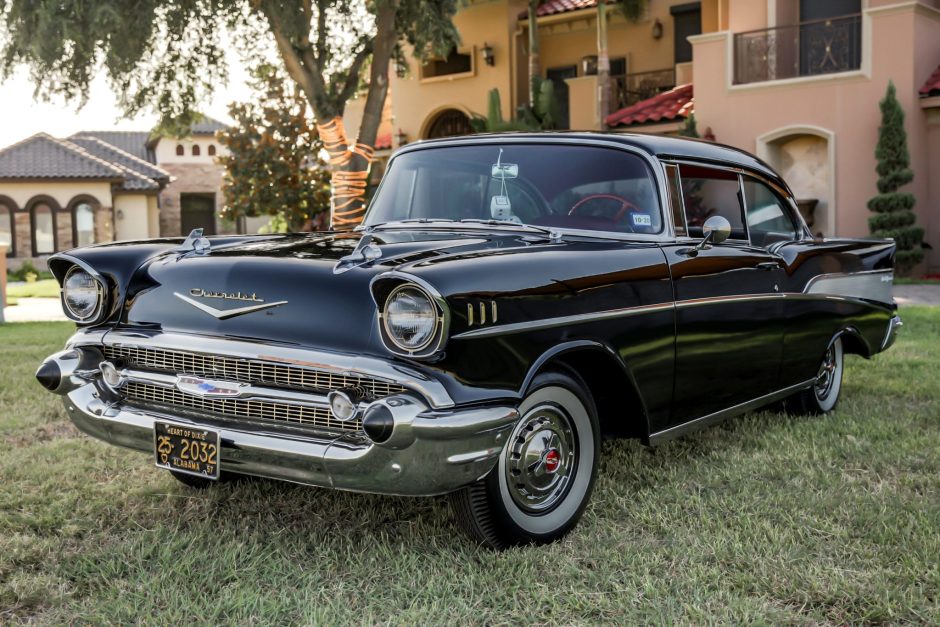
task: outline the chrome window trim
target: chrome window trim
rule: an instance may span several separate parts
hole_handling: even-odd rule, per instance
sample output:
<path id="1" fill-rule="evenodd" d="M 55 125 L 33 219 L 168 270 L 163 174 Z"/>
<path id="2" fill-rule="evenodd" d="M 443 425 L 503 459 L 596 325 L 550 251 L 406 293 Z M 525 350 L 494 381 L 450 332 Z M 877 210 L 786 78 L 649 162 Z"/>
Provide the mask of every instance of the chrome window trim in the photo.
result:
<path id="1" fill-rule="evenodd" d="M 662 232 L 655 234 L 633 234 L 561 228 L 550 229 L 564 235 L 591 237 L 618 241 L 665 242 L 676 242 L 676 236 L 671 219 L 666 220 L 664 210 L 664 204 L 666 197 L 666 182 L 663 169 L 659 158 L 637 147 L 599 138 L 541 137 L 509 137 L 477 139 L 472 140 L 472 145 L 545 144 L 583 146 L 593 146 L 620 150 L 639 157 L 645 161 L 650 170 L 658 195 L 658 210 L 663 226 Z M 447 140 L 436 140 L 432 143 L 416 142 L 401 148 L 393 154 L 386 168 L 387 173 L 398 156 L 416 151 L 470 145 L 466 139 L 455 138 Z M 478 226 L 488 229 L 494 228 L 494 225 L 477 225 L 454 223 L 447 223 L 451 229 Z M 371 227 L 366 223 L 371 207 L 371 203 L 360 228 L 382 230 L 382 225 Z M 384 176 L 373 197 L 377 199 L 385 183 Z M 420 229 L 426 226 L 418 223 L 407 223 L 408 228 Z"/>
<path id="2" fill-rule="evenodd" d="M 456 404 L 440 382 L 410 367 L 378 358 L 290 346 L 189 334 L 120 330 L 111 330 L 104 335 L 102 343 L 109 346 L 126 345 L 149 348 L 184 351 L 279 363 L 331 371 L 339 374 L 368 377 L 387 382 L 396 383 L 422 394 L 433 408 L 449 408 Z M 74 336 L 72 341 L 78 342 Z"/>

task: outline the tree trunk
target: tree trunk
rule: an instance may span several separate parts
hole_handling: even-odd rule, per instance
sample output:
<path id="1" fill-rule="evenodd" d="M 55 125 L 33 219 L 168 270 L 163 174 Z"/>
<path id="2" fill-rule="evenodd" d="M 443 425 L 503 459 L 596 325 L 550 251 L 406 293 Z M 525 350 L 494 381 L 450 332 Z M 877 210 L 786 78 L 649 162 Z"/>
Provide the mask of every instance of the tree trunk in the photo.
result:
<path id="1" fill-rule="evenodd" d="M 598 58 L 598 113 L 600 130 L 606 130 L 606 118 L 610 112 L 610 62 L 608 50 L 607 29 L 606 0 L 600 0 L 597 7 L 597 36 Z"/>
<path id="2" fill-rule="evenodd" d="M 530 107 L 535 108 L 538 95 L 538 81 L 540 77 L 540 55 L 537 16 L 537 10 L 540 0 L 529 0 L 528 7 L 528 44 L 529 50 L 528 61 L 529 83 L 528 101 Z"/>

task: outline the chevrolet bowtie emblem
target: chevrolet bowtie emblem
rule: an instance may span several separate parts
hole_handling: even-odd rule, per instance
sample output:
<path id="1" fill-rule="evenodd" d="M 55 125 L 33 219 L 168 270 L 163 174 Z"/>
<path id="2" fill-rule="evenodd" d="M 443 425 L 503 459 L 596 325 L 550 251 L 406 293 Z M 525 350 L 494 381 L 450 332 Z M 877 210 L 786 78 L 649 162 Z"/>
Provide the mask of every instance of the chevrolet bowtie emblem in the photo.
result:
<path id="1" fill-rule="evenodd" d="M 222 320 L 245 314 L 263 310 L 287 304 L 287 300 L 267 303 L 263 300 L 258 298 L 254 293 L 247 295 L 240 292 L 235 293 L 211 292 L 196 288 L 190 290 L 190 296 L 184 295 L 178 292 L 173 292 L 176 297 L 204 312 Z M 229 309 L 221 310 L 196 300 L 191 296 L 227 300 L 233 300 L 259 303 L 259 304 Z"/>

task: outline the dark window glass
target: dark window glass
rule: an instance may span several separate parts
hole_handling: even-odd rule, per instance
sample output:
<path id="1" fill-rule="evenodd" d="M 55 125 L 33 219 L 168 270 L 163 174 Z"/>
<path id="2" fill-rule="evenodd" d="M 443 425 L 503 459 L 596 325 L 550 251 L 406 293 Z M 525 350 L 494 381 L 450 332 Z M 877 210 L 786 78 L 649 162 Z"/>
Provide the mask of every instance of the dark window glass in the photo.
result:
<path id="1" fill-rule="evenodd" d="M 743 240 L 748 239 L 744 224 L 738 175 L 733 172 L 697 166 L 682 164 L 680 168 L 682 190 L 686 219 L 690 237 L 702 237 L 702 226 L 708 218 L 717 215 L 726 218 L 732 227 L 731 238 Z"/>
<path id="2" fill-rule="evenodd" d="M 51 254 L 55 252 L 54 223 L 51 208 L 46 203 L 39 203 L 32 208 L 32 226 L 35 244 L 34 255 Z"/>
<path id="3" fill-rule="evenodd" d="M 0 203 L 0 246 L 6 246 L 6 256 L 12 256 L 13 252 L 13 214 L 12 209 Z"/>
<path id="4" fill-rule="evenodd" d="M 745 177 L 743 183 L 748 229 L 752 244 L 759 246 L 768 246 L 776 242 L 793 240 L 799 236 L 790 207 L 766 185 L 749 177 Z"/>
<path id="5" fill-rule="evenodd" d="M 640 234 L 662 233 L 663 225 L 657 192 L 649 169 L 640 157 L 623 151 L 593 147 L 508 144 L 501 145 L 479 145 L 418 150 L 400 155 L 393 160 L 367 214 L 366 225 L 407 219 L 480 220 L 497 219 L 547 227 Z"/>
<path id="6" fill-rule="evenodd" d="M 75 206 L 74 211 L 73 221 L 76 237 L 75 245 L 80 247 L 95 244 L 94 223 L 94 212 L 92 206 L 87 203 L 80 203 Z"/>
<path id="7" fill-rule="evenodd" d="M 192 156 L 200 156 L 201 152 L 200 147 L 197 143 L 192 146 Z"/>
<path id="8" fill-rule="evenodd" d="M 426 78 L 471 72 L 473 67 L 472 62 L 472 56 L 470 52 L 461 53 L 454 49 L 445 57 L 429 60 L 426 64 L 422 66 L 421 74 L 422 78 Z"/>
<path id="9" fill-rule="evenodd" d="M 683 63 L 692 61 L 692 47 L 687 38 L 701 33 L 701 2 L 695 2 L 686 4 L 673 6 L 671 12 L 673 18 L 674 30 L 674 63 Z"/>
<path id="10" fill-rule="evenodd" d="M 183 156 L 185 155 L 185 151 L 184 147 L 180 144 L 179 143 L 176 147 L 176 155 L 179 156 Z"/>
<path id="11" fill-rule="evenodd" d="M 215 156 L 216 154 L 216 148 L 214 144 L 210 144 L 207 150 L 207 154 L 210 156 Z"/>
<path id="12" fill-rule="evenodd" d="M 677 236 L 686 236 L 687 232 L 682 203 L 682 190 L 679 178 L 678 166 L 671 164 L 664 165 L 666 173 L 669 198 L 675 230 Z"/>

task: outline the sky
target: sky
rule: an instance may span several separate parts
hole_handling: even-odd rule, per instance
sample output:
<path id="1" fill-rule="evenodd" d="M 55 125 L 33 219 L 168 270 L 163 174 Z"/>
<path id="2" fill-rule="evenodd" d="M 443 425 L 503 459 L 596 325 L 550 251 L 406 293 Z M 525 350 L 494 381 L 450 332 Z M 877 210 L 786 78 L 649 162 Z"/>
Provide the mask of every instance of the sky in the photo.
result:
<path id="1" fill-rule="evenodd" d="M 68 104 L 62 101 L 51 103 L 33 101 L 34 86 L 25 70 L 21 69 L 7 81 L 0 83 L 0 149 L 39 132 L 44 132 L 57 137 L 65 137 L 81 130 L 150 130 L 156 122 L 156 116 L 151 114 L 143 115 L 134 119 L 124 119 L 117 105 L 117 99 L 110 89 L 104 76 L 98 76 L 92 84 L 88 101 L 80 110 L 77 104 Z M 243 101 L 251 97 L 251 92 L 245 82 L 248 74 L 235 53 L 228 56 L 230 83 L 217 89 L 211 101 L 200 108 L 205 114 L 224 122 L 231 122 L 227 114 L 228 104 L 233 101 Z"/>

